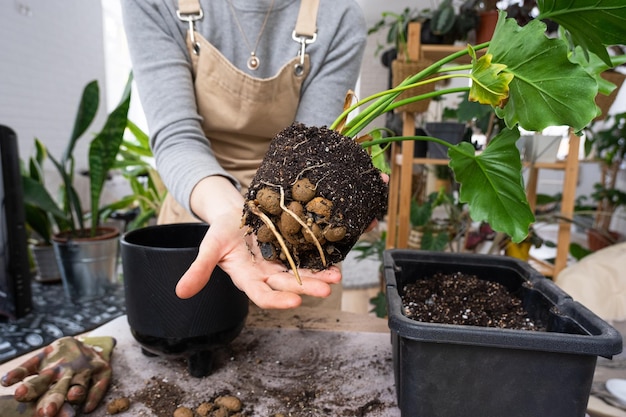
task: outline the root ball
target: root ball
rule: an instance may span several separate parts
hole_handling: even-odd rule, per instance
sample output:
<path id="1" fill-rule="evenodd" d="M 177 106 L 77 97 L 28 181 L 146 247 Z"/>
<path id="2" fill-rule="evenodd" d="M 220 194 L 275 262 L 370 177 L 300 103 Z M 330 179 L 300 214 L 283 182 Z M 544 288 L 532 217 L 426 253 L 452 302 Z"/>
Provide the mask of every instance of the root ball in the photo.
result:
<path id="1" fill-rule="evenodd" d="M 269 243 L 274 244 L 279 260 L 288 259 L 290 269 L 305 268 L 322 269 L 342 261 L 357 241 L 360 235 L 375 218 L 382 219 L 387 209 L 387 186 L 382 179 L 380 173 L 372 164 L 370 156 L 354 139 L 343 136 L 337 132 L 324 127 L 308 127 L 297 122 L 277 134 L 270 144 L 263 160 L 249 186 L 244 209 L 244 223 L 257 234 L 262 224 L 270 222 L 277 227 L 286 248 L 276 246 L 278 239 Z M 264 188 L 274 189 L 272 200 L 279 203 L 281 189 L 284 194 L 284 207 L 288 208 L 293 200 L 305 207 L 303 221 L 310 228 L 315 224 L 328 233 L 315 243 L 306 242 L 305 236 L 311 236 L 302 224 L 297 234 L 284 233 L 281 218 L 282 211 L 271 209 L 275 214 L 271 214 L 267 203 L 260 206 L 261 201 L 265 201 Z"/>

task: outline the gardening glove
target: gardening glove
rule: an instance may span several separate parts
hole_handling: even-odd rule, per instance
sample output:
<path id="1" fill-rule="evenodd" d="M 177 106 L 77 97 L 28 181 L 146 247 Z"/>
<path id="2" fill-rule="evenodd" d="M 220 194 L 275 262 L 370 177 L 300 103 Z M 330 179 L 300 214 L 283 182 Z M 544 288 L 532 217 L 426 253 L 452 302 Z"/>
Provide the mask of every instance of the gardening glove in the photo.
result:
<path id="1" fill-rule="evenodd" d="M 110 365 L 110 357 L 116 342 L 112 337 L 104 336 L 102 337 L 88 337 L 81 340 L 71 337 L 65 337 L 57 340 L 16 368 L 10 371 L 2 377 L 1 382 L 3 386 L 10 386 L 18 382 L 23 381 L 21 385 L 16 388 L 14 396 L 17 401 L 24 402 L 31 402 L 37 400 L 36 410 L 39 417 L 54 417 L 61 410 L 65 401 L 75 405 L 84 403 L 83 412 L 88 413 L 94 410 L 103 397 L 110 383 L 112 371 Z M 23 380 L 30 375 L 37 375 L 29 380 Z"/>
<path id="2" fill-rule="evenodd" d="M 0 416 L 5 417 L 38 417 L 37 412 L 36 403 L 32 402 L 21 402 L 16 400 L 13 395 L 4 395 L 0 397 Z M 55 417 L 75 417 L 76 413 L 73 407 L 69 403 L 64 402 L 61 408 Z"/>

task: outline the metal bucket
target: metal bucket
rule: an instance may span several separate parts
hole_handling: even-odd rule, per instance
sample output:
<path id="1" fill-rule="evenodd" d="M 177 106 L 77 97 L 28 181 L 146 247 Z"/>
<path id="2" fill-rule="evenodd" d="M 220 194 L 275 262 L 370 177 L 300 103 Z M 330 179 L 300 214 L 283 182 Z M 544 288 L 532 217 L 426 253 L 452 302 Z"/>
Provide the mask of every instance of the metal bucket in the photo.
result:
<path id="1" fill-rule="evenodd" d="M 81 238 L 57 237 L 53 239 L 55 254 L 60 267 L 61 277 L 66 295 L 70 300 L 79 302 L 94 299 L 102 296 L 118 282 L 119 230 L 110 228 L 106 228 L 108 233 L 95 239 Z"/>

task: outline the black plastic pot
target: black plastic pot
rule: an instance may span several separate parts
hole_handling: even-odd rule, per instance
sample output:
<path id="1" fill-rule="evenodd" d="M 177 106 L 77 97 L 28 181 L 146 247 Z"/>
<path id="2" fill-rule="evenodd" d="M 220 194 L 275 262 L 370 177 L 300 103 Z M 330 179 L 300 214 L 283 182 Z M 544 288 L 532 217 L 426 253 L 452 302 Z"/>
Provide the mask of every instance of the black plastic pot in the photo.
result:
<path id="1" fill-rule="evenodd" d="M 467 128 L 464 123 L 452 122 L 433 122 L 425 124 L 424 128 L 428 135 L 445 141 L 453 145 L 460 143 L 463 139 Z M 448 148 L 435 142 L 430 142 L 428 145 L 428 157 L 434 159 L 448 159 Z"/>
<path id="2" fill-rule="evenodd" d="M 207 285 L 194 297 L 184 300 L 175 295 L 175 285 L 197 256 L 199 245 L 209 227 L 205 224 L 189 223 L 152 226 L 127 232 L 121 239 L 121 248 L 127 316 L 131 331 L 135 339 L 140 343 L 145 354 L 187 358 L 190 375 L 197 377 L 207 376 L 212 370 L 212 356 L 215 349 L 225 346 L 237 337 L 243 329 L 248 312 L 249 301 L 246 295 L 235 287 L 229 276 L 218 267 L 214 271 Z"/>
<path id="3" fill-rule="evenodd" d="M 399 406 L 403 417 L 535 417 L 539 416 L 562 417 L 584 417 L 598 355 L 610 358 L 622 350 L 622 337 L 616 330 L 580 304 L 575 302 L 551 281 L 545 278 L 526 264 L 511 257 L 402 250 L 390 250 L 383 253 L 389 323 L 391 329 L 394 371 Z M 403 316 L 401 294 L 406 284 L 431 276 L 437 272 L 449 273 L 458 272 L 474 274 L 480 278 L 500 283 L 522 299 L 524 308 L 532 319 L 547 326 L 547 332 L 489 328 L 418 322 Z"/>

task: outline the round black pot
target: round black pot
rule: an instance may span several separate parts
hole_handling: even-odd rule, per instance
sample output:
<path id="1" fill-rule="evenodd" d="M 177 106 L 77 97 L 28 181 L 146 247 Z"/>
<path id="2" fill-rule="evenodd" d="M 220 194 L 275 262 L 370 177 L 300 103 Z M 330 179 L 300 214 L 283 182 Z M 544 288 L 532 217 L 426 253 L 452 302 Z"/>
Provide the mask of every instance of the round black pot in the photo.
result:
<path id="1" fill-rule="evenodd" d="M 175 285 L 197 256 L 199 244 L 210 226 L 198 223 L 149 226 L 128 232 L 121 238 L 121 250 L 127 315 L 132 335 L 140 343 L 145 354 L 178 357 L 186 357 L 188 364 L 188 370 L 192 376 L 201 377 L 211 373 L 213 351 L 227 345 L 238 336 L 243 329 L 248 312 L 248 299 L 245 294 L 236 288 L 227 274 L 218 267 L 214 271 L 207 285 L 194 297 L 184 300 L 175 295 Z"/>

